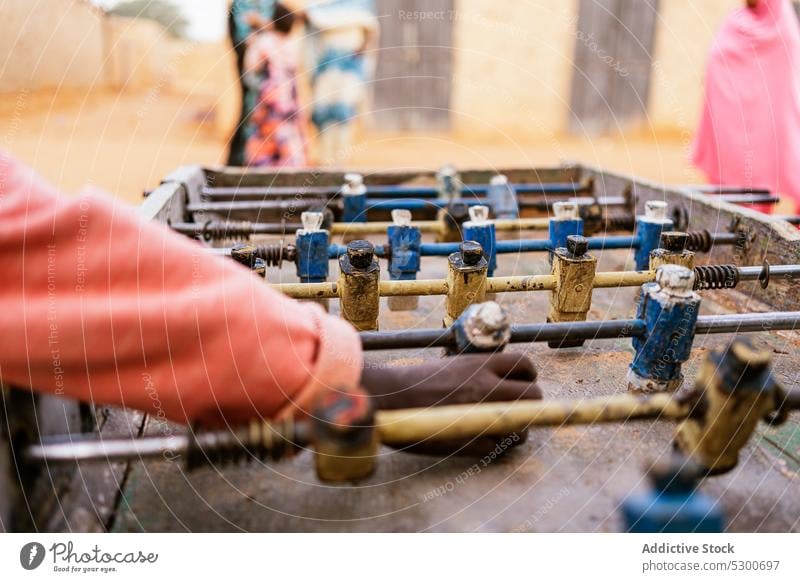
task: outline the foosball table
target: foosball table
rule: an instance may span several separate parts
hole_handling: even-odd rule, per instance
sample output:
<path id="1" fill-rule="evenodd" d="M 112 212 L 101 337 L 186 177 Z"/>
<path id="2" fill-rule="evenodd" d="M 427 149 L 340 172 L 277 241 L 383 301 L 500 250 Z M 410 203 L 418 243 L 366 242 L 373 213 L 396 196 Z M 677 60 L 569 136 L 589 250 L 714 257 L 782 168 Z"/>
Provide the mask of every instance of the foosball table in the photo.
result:
<path id="1" fill-rule="evenodd" d="M 744 206 L 777 200 L 769 193 L 735 188 L 664 186 L 579 165 L 554 168 L 417 172 L 264 171 L 191 167 L 179 169 L 146 195 L 139 213 L 197 241 L 203 251 L 242 263 L 274 288 L 300 300 L 320 303 L 358 328 L 369 366 L 402 366 L 461 353 L 524 352 L 536 363 L 544 400 L 388 411 L 371 411 L 362 394 L 344 395 L 320 404 L 312 422 L 258 423 L 228 431 L 193 431 L 135 411 L 89 405 L 7 389 L 0 463 L 0 517 L 20 529 L 155 531 L 796 531 L 800 526 L 800 431 L 798 427 L 800 360 L 800 237 L 793 218 L 767 216 Z M 405 442 L 494 435 L 498 446 L 485 456 L 424 456 L 404 450 Z M 349 426 L 333 421 L 348 410 Z"/>

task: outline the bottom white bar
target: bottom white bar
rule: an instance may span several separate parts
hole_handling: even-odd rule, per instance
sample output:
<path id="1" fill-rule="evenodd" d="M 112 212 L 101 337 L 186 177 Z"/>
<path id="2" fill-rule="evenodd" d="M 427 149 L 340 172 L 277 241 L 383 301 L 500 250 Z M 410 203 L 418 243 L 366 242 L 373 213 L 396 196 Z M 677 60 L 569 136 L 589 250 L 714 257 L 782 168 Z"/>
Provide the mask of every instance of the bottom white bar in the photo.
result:
<path id="1" fill-rule="evenodd" d="M 483 581 L 536 580 L 548 575 L 560 580 L 653 580 L 800 580 L 798 561 L 798 537 L 790 534 L 646 535 L 620 534 L 79 534 L 0 534 L 0 580 L 26 580 L 95 577 L 112 580 L 166 580 L 165 576 L 199 575 L 203 581 L 219 577 L 226 582 L 236 582 L 238 576 L 258 574 L 259 580 L 296 579 L 303 582 L 316 578 L 329 582 L 434 580 Z"/>

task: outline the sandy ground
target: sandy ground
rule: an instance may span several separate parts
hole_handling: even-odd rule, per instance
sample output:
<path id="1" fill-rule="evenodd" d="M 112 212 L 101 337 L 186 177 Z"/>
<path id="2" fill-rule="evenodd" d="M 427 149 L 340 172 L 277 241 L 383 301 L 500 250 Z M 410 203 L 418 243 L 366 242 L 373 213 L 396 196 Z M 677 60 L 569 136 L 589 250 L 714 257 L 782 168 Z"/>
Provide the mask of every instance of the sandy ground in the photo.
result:
<path id="1" fill-rule="evenodd" d="M 91 184 L 134 203 L 139 203 L 143 190 L 154 187 L 170 171 L 184 164 L 218 164 L 224 160 L 226 147 L 225 131 L 219 128 L 209 98 L 143 91 L 138 93 L 30 94 L 7 95 L 0 102 L 0 146 L 35 168 L 49 180 L 69 193 L 79 191 L 84 185 Z M 577 161 L 668 183 L 700 183 L 703 178 L 686 164 L 686 147 L 679 136 L 626 136 L 610 138 L 538 137 L 526 135 L 522 130 L 515 136 L 499 135 L 489 139 L 443 134 L 422 134 L 388 135 L 362 131 L 345 164 L 351 167 L 390 169 L 413 168 L 434 168 L 449 162 L 462 166 L 485 167 L 548 166 L 567 160 Z"/>

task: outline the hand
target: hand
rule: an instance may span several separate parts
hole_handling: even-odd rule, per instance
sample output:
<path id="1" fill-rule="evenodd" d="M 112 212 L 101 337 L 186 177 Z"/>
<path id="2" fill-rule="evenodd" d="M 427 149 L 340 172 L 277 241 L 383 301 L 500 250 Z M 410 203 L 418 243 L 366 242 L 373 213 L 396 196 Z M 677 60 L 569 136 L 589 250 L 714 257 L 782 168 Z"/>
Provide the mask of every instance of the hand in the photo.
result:
<path id="1" fill-rule="evenodd" d="M 362 387 L 372 396 L 377 409 L 391 409 L 485 402 L 512 401 L 523 399 L 540 399 L 542 395 L 536 383 L 536 371 L 530 358 L 523 354 L 498 353 L 489 355 L 466 355 L 450 357 L 416 366 L 389 368 L 380 368 L 365 366 L 361 380 Z M 524 442 L 526 434 L 499 436 L 484 436 L 464 441 L 442 441 L 426 443 L 411 443 L 402 449 L 431 454 L 456 454 L 480 455 L 492 450 L 510 436 L 514 445 Z"/>

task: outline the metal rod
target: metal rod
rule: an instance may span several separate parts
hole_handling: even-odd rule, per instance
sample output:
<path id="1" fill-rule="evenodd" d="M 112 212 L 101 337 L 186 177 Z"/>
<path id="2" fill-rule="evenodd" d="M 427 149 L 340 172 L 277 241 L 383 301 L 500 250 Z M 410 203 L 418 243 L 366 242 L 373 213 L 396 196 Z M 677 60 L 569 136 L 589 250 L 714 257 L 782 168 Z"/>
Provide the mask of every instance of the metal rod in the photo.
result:
<path id="1" fill-rule="evenodd" d="M 206 223 L 184 222 L 170 223 L 170 229 L 189 236 L 202 236 L 207 234 L 212 238 L 245 238 L 251 235 L 272 234 L 282 235 L 293 234 L 303 226 L 299 223 L 280 223 L 260 222 L 250 223 L 242 221 L 211 221 Z M 336 222 L 331 225 L 330 232 L 335 235 L 342 234 L 358 235 L 363 234 L 384 234 L 393 223 L 388 221 L 373 221 L 361 223 Z M 497 231 L 514 231 L 547 230 L 549 226 L 549 219 L 545 217 L 537 218 L 497 219 L 493 221 Z M 445 231 L 445 223 L 439 220 L 417 220 L 412 224 L 424 234 L 438 234 Z"/>
<path id="2" fill-rule="evenodd" d="M 589 340 L 643 337 L 646 331 L 645 321 L 637 319 L 626 319 L 622 320 L 524 324 L 511 325 L 510 343 L 561 342 L 576 340 Z M 699 316 L 695 334 L 744 333 L 783 330 L 792 330 L 800 328 L 800 312 L 771 312 L 761 313 L 708 316 Z M 456 345 L 452 329 L 417 329 L 408 331 L 388 331 L 360 332 L 363 350 L 407 349 L 411 348 L 452 347 Z"/>
<path id="3" fill-rule="evenodd" d="M 333 223 L 330 230 L 331 234 L 346 234 L 350 235 L 365 234 L 385 234 L 388 228 L 393 225 L 393 222 L 385 221 L 376 221 L 372 222 L 356 223 L 339 222 Z M 428 221 L 414 221 L 413 225 L 423 233 L 429 233 L 437 234 L 442 232 L 444 228 L 443 222 L 434 220 Z"/>
<path id="4" fill-rule="evenodd" d="M 518 239 L 516 240 L 500 240 L 495 243 L 495 251 L 499 254 L 519 253 L 536 252 L 544 252 L 550 250 L 552 246 L 550 239 Z"/>
<path id="5" fill-rule="evenodd" d="M 215 238 L 224 238 L 245 237 L 250 235 L 271 234 L 275 234 L 282 235 L 288 233 L 293 233 L 298 229 L 303 227 L 300 223 L 250 223 L 234 222 L 228 223 L 224 222 L 196 223 L 181 222 L 169 224 L 171 229 L 182 234 L 192 236 L 201 236 L 207 233 L 212 234 L 219 232 L 226 234 Z"/>
<path id="6" fill-rule="evenodd" d="M 443 279 L 435 280 L 401 280 L 387 281 L 383 280 L 379 282 L 379 290 L 380 296 L 386 297 L 397 296 L 417 296 L 446 295 L 448 291 L 447 281 Z"/>
<path id="7" fill-rule="evenodd" d="M 645 334 L 645 325 L 643 321 L 634 319 L 599 322 L 578 322 L 529 324 L 511 325 L 510 343 L 558 342 L 577 340 L 585 340 L 639 337 Z M 455 347 L 455 339 L 451 329 L 418 329 L 399 332 L 392 331 L 360 332 L 363 350 L 369 350 L 445 347 Z"/>
<path id="8" fill-rule="evenodd" d="M 376 221 L 361 223 L 348 223 L 338 222 L 333 224 L 331 228 L 331 234 L 385 234 L 387 230 L 394 223 L 386 221 Z M 498 219 L 493 220 L 496 231 L 512 231 L 545 230 L 549 229 L 549 218 L 542 217 L 538 218 Z M 423 233 L 432 234 L 438 234 L 445 231 L 445 224 L 438 220 L 416 220 L 411 224 Z"/>
<path id="9" fill-rule="evenodd" d="M 730 186 L 707 184 L 700 185 L 687 185 L 686 187 L 700 192 L 706 194 L 716 194 L 720 195 L 729 194 L 746 194 L 771 195 L 771 190 L 764 188 L 751 188 L 743 186 Z"/>
<path id="10" fill-rule="evenodd" d="M 272 211 L 295 212 L 324 207 L 339 208 L 340 200 L 308 199 L 298 200 L 238 201 L 208 202 L 191 203 L 187 205 L 186 210 L 191 213 L 202 212 L 212 212 L 222 214 L 232 214 L 238 212 L 262 212 Z M 388 210 L 397 209 L 420 210 L 436 210 L 447 207 L 449 202 L 436 199 L 427 200 L 421 199 L 367 199 L 367 210 Z M 519 208 L 534 209 L 545 211 L 549 210 L 554 202 L 575 200 L 575 198 L 561 197 L 539 201 L 519 199 Z M 624 197 L 606 197 L 591 200 L 602 206 L 625 206 L 627 202 Z M 458 200 L 468 205 L 477 205 L 486 203 L 485 199 L 471 198 Z"/>
<path id="11" fill-rule="evenodd" d="M 794 330 L 800 328 L 800 311 L 793 312 L 778 312 L 756 313 L 709 316 L 699 316 L 697 321 L 696 334 L 736 333 L 743 333 L 784 330 Z"/>
<path id="12" fill-rule="evenodd" d="M 650 419 L 684 419 L 691 413 L 691 404 L 666 394 L 656 394 L 646 397 L 624 394 L 587 399 L 542 401 L 525 401 L 453 405 L 421 409 L 389 410 L 379 411 L 376 415 L 376 427 L 382 443 L 393 445 L 434 440 L 470 438 L 479 435 L 505 435 L 534 426 L 554 426 L 603 423 Z"/>
<path id="13" fill-rule="evenodd" d="M 219 200 L 231 198 L 242 200 L 247 199 L 259 199 L 289 197 L 311 197 L 318 198 L 337 196 L 342 186 L 289 186 L 243 187 L 211 187 L 202 189 L 202 196 Z M 569 182 L 557 183 L 524 183 L 510 184 L 518 194 L 567 194 L 590 193 L 592 189 L 590 182 L 573 183 Z M 366 185 L 368 196 L 376 198 L 399 197 L 405 196 L 422 198 L 439 196 L 439 191 L 435 186 Z M 462 188 L 462 194 L 486 194 L 489 188 L 488 184 L 464 184 Z"/>
<path id="14" fill-rule="evenodd" d="M 486 284 L 486 293 L 492 293 L 517 292 L 554 290 L 556 285 L 556 280 L 554 276 L 550 275 L 533 275 L 531 276 L 517 276 L 495 277 L 488 278 Z"/>
<path id="15" fill-rule="evenodd" d="M 600 272 L 596 273 L 593 284 L 593 288 L 609 288 L 622 287 L 641 286 L 642 284 L 655 281 L 655 273 L 651 271 L 623 271 L 619 272 Z"/>
<path id="16" fill-rule="evenodd" d="M 451 328 L 444 329 L 411 329 L 400 332 L 394 331 L 372 331 L 359 333 L 363 349 L 369 351 L 375 350 L 421 348 L 450 347 L 455 346 L 455 339 Z"/>
<path id="17" fill-rule="evenodd" d="M 68 440 L 48 441 L 28 446 L 25 450 L 25 460 L 30 461 L 44 461 L 51 463 L 82 461 L 142 459 L 161 457 L 167 452 L 182 456 L 188 451 L 191 440 L 188 434 L 175 434 L 166 436 L 152 436 L 141 438 L 98 438 L 72 437 Z"/>
<path id="18" fill-rule="evenodd" d="M 514 240 L 500 240 L 495 243 L 495 254 L 510 254 L 544 252 L 553 250 L 552 242 L 548 239 L 518 239 Z M 620 236 L 588 237 L 588 246 L 589 250 L 632 249 L 638 249 L 642 241 L 637 235 Z M 420 256 L 433 256 L 446 257 L 459 251 L 461 243 L 454 242 L 450 243 L 420 243 Z M 711 236 L 711 246 L 736 244 L 740 239 L 740 235 L 736 233 L 722 233 Z M 346 254 L 346 246 L 333 243 L 329 245 L 328 258 L 335 259 Z M 386 259 L 390 254 L 390 248 L 386 245 L 376 244 L 374 248 L 375 256 Z"/>
<path id="19" fill-rule="evenodd" d="M 690 414 L 692 404 L 666 394 L 656 394 L 645 397 L 621 394 L 588 399 L 484 403 L 392 410 L 378 410 L 375 415 L 375 428 L 381 442 L 390 445 L 399 445 L 417 442 L 466 438 L 482 435 L 505 435 L 534 426 L 554 426 L 619 422 L 649 419 L 684 419 Z M 178 455 L 187 457 L 192 443 L 189 434 L 170 436 L 146 436 L 138 438 L 107 438 L 63 439 L 31 445 L 24 449 L 23 456 L 27 462 L 65 463 L 89 461 L 135 460 Z M 216 431 L 197 435 L 199 449 L 213 455 L 216 451 L 215 442 L 224 442 L 227 447 L 232 444 L 231 431 Z"/>
<path id="20" fill-rule="evenodd" d="M 776 196 L 768 195 L 735 194 L 723 194 L 718 196 L 722 200 L 730 203 L 739 204 L 768 204 L 772 205 L 780 203 L 780 197 Z"/>
<path id="21" fill-rule="evenodd" d="M 588 246 L 589 250 L 627 249 L 637 249 L 641 243 L 641 239 L 636 236 L 608 236 L 604 237 L 590 237 L 588 240 Z"/>
<path id="22" fill-rule="evenodd" d="M 319 283 L 285 283 L 271 284 L 272 288 L 283 293 L 288 296 L 297 299 L 313 299 L 338 298 L 338 290 L 337 283 L 333 282 L 323 282 Z"/>
<path id="23" fill-rule="evenodd" d="M 487 278 L 486 293 L 538 291 L 555 290 L 556 278 L 552 275 L 534 275 L 532 276 L 511 276 Z M 430 280 L 381 280 L 379 288 L 381 296 L 438 295 L 446 295 L 448 291 L 446 279 L 434 279 Z M 322 282 L 320 283 L 282 283 L 270 285 L 275 289 L 291 297 L 299 299 L 326 298 L 334 298 L 338 296 L 336 282 Z M 598 288 L 638 286 L 655 280 L 655 273 L 648 271 L 622 271 L 620 272 L 599 272 L 595 275 L 594 288 Z"/>
<path id="24" fill-rule="evenodd" d="M 768 269 L 770 278 L 780 277 L 788 279 L 795 279 L 800 278 L 800 265 L 794 264 L 788 265 L 769 265 Z M 738 267 L 739 275 L 739 279 L 743 281 L 760 280 L 764 274 L 765 266 L 746 266 L 742 267 Z"/>
<path id="25" fill-rule="evenodd" d="M 646 326 L 642 320 L 634 319 L 627 319 L 598 322 L 567 322 L 511 325 L 511 343 L 560 342 L 575 340 L 612 339 L 619 338 L 641 337 L 645 334 Z"/>

